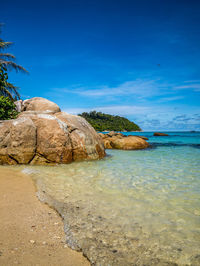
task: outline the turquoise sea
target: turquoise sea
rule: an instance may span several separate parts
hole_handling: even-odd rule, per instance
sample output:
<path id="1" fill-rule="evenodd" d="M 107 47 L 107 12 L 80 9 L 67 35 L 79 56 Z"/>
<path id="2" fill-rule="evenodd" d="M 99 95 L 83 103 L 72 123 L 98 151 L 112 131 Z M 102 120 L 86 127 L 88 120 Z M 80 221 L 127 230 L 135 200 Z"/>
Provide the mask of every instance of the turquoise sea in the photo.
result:
<path id="1" fill-rule="evenodd" d="M 67 243 L 74 249 L 80 250 L 88 257 L 92 264 L 101 265 L 200 265 L 200 132 L 169 132 L 169 137 L 153 137 L 153 132 L 135 132 L 126 134 L 148 136 L 151 147 L 145 150 L 131 151 L 107 150 L 107 156 L 104 160 L 76 163 L 67 165 L 49 166 L 44 167 L 38 166 L 21 166 L 23 172 L 31 174 L 38 186 L 38 195 L 40 199 L 47 202 L 59 211 L 64 220 Z"/>

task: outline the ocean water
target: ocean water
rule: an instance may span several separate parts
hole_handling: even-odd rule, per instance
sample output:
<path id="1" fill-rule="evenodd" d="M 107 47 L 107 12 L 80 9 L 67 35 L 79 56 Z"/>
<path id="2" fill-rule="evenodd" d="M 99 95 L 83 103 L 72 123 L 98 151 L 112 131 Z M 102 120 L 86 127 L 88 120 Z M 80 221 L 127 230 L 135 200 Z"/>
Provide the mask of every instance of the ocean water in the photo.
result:
<path id="1" fill-rule="evenodd" d="M 200 133 L 180 132 L 170 132 L 168 137 L 154 137 L 152 132 L 126 133 L 127 134 L 148 136 L 151 147 L 145 150 L 129 151 L 107 150 L 107 157 L 102 160 L 96 161 L 73 163 L 68 165 L 48 166 L 20 166 L 22 171 L 30 174 L 34 179 L 38 188 L 38 198 L 57 209 L 64 219 L 66 238 L 68 245 L 74 249 L 82 251 L 94 265 L 200 265 Z"/>

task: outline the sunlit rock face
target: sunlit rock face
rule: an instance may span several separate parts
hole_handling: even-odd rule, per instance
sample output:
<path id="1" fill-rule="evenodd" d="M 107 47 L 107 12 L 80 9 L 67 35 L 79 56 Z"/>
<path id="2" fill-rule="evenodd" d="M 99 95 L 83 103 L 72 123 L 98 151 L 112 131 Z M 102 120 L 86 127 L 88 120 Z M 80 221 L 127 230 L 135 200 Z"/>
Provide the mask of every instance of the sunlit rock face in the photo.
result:
<path id="1" fill-rule="evenodd" d="M 114 149 L 129 150 L 133 150 L 144 149 L 149 147 L 149 143 L 145 140 L 148 138 L 137 136 L 126 136 L 120 133 L 112 132 L 111 132 L 107 134 L 98 133 L 104 143 L 105 150 L 106 149 Z"/>
<path id="2" fill-rule="evenodd" d="M 69 163 L 73 161 L 92 160 L 103 158 L 105 154 L 103 143 L 100 137 L 92 127 L 88 123 L 86 120 L 78 116 L 68 114 L 61 112 L 59 107 L 54 103 L 42 98 L 38 97 L 23 101 L 18 101 L 16 104 L 18 111 L 22 111 L 19 114 L 17 119 L 0 122 L 0 164 L 42 164 Z"/>

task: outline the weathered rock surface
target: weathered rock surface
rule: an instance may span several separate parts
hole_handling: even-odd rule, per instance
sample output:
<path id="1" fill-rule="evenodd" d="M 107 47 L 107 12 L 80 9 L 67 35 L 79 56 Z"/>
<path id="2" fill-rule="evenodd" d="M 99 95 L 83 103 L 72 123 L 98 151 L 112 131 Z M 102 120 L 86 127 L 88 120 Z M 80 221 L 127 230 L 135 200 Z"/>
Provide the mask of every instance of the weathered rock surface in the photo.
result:
<path id="1" fill-rule="evenodd" d="M 35 98 L 21 102 L 22 109 L 27 110 L 20 113 L 17 119 L 6 121 L 0 121 L 0 164 L 42 164 L 69 163 L 73 161 L 90 160 L 102 158 L 105 156 L 105 152 L 102 140 L 96 132 L 88 123 L 85 119 L 81 117 L 60 112 L 60 108 L 55 104 L 45 99 L 39 98 Z"/>
<path id="2" fill-rule="evenodd" d="M 31 119 L 27 117 L 18 118 L 18 119 L 2 122 L 0 124 L 0 164 L 6 163 L 9 164 L 15 164 L 19 163 L 22 164 L 26 164 L 30 162 L 34 156 L 36 149 L 36 127 Z"/>
<path id="3" fill-rule="evenodd" d="M 79 116 L 71 115 L 68 114 L 63 112 L 59 112 L 54 115 L 63 122 L 67 124 L 70 132 L 70 136 L 74 160 L 79 161 L 77 160 L 82 160 L 86 158 L 91 159 L 95 159 L 102 158 L 106 155 L 105 154 L 103 146 L 103 143 L 100 137 L 96 132 L 92 126 L 83 118 Z"/>
<path id="4" fill-rule="evenodd" d="M 148 138 L 144 136 L 136 136 L 145 140 L 148 140 Z"/>
<path id="5" fill-rule="evenodd" d="M 169 136 L 169 135 L 165 133 L 156 132 L 152 135 L 157 136 Z"/>
<path id="6" fill-rule="evenodd" d="M 28 99 L 23 101 L 21 100 L 15 102 L 16 106 L 16 110 L 17 108 L 18 112 L 27 111 L 37 111 L 39 112 L 44 111 L 54 113 L 59 112 L 61 111 L 58 105 L 53 102 L 50 101 L 44 98 L 40 97 L 33 97 L 35 98 Z"/>
<path id="7" fill-rule="evenodd" d="M 149 143 L 144 140 L 143 137 L 137 136 L 126 136 L 120 133 L 111 132 L 111 134 L 104 134 L 104 136 L 102 136 L 102 133 L 99 133 L 99 134 L 102 139 L 103 140 L 105 149 L 116 149 L 129 150 L 133 150 L 144 149 L 149 147 Z"/>
<path id="8" fill-rule="evenodd" d="M 143 139 L 136 136 L 128 136 L 124 138 L 116 138 L 112 139 L 110 143 L 112 147 L 112 148 L 116 149 L 131 150 L 145 149 L 145 148 L 149 147 L 149 144 L 144 140 Z"/>

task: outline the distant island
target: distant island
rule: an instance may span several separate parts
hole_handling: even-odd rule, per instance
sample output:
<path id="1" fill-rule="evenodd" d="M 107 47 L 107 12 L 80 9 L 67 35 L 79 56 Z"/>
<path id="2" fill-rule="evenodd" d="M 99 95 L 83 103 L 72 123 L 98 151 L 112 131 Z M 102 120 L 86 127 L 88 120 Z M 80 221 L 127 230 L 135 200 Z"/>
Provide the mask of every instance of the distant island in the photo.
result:
<path id="1" fill-rule="evenodd" d="M 116 116 L 108 114 L 107 114 L 100 112 L 93 111 L 89 112 L 84 112 L 81 114 L 78 115 L 84 118 L 98 131 L 141 131 L 141 129 L 138 125 L 133 122 L 130 121 L 126 118 L 120 116 Z"/>

